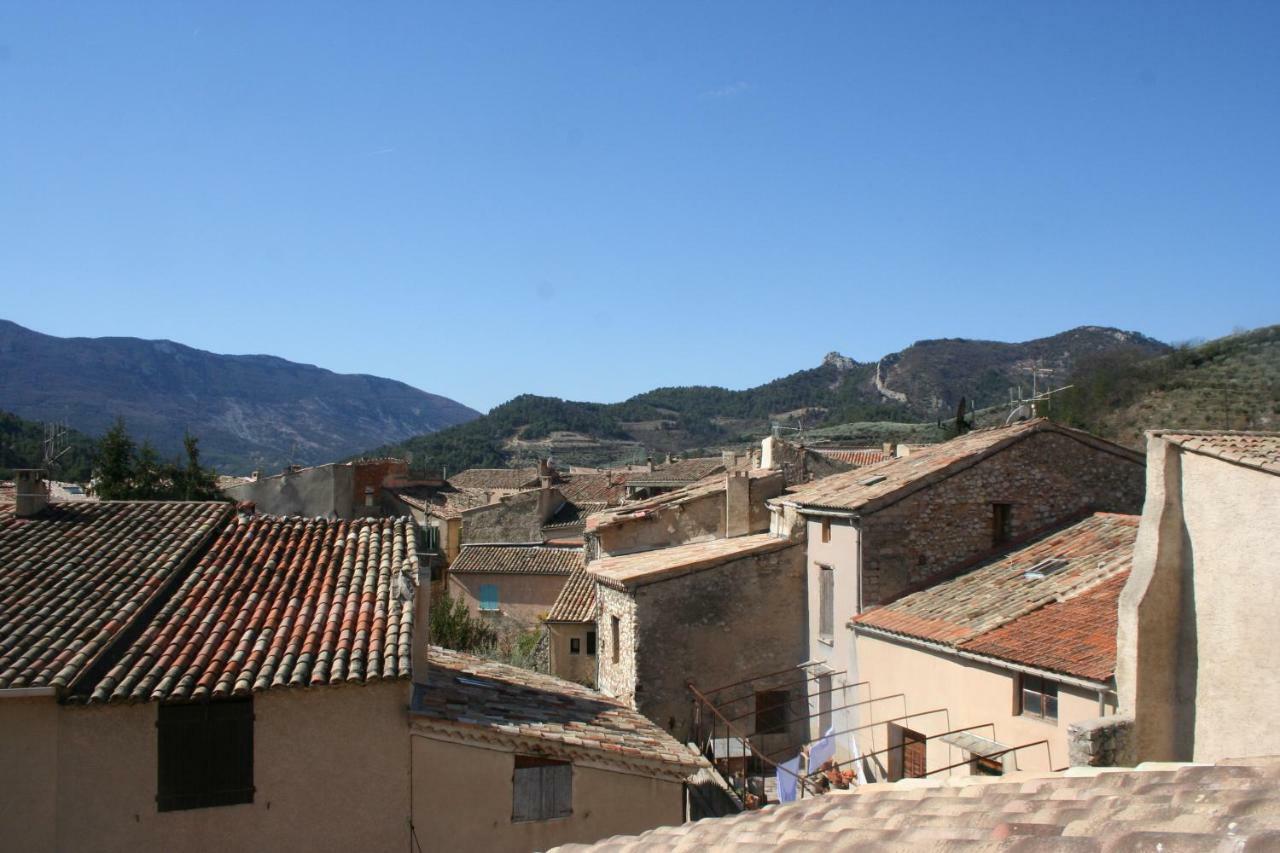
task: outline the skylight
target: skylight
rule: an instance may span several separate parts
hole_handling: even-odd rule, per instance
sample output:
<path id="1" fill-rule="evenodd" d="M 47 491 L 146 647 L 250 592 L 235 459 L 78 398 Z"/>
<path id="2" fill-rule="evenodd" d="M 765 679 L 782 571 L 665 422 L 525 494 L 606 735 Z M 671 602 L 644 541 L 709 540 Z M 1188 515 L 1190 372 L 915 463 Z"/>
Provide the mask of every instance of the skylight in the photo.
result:
<path id="1" fill-rule="evenodd" d="M 887 476 L 883 475 L 877 475 L 863 480 L 860 484 L 864 486 L 869 486 L 877 484 L 885 480 Z"/>
<path id="2" fill-rule="evenodd" d="M 456 676 L 456 681 L 461 684 L 469 686 L 489 688 L 497 686 L 493 682 L 465 676 Z"/>
<path id="3" fill-rule="evenodd" d="M 1026 570 L 1023 575 L 1025 579 L 1032 580 L 1042 579 L 1047 576 L 1055 573 L 1068 565 L 1069 560 L 1061 557 L 1056 557 L 1043 560 L 1035 564 Z"/>

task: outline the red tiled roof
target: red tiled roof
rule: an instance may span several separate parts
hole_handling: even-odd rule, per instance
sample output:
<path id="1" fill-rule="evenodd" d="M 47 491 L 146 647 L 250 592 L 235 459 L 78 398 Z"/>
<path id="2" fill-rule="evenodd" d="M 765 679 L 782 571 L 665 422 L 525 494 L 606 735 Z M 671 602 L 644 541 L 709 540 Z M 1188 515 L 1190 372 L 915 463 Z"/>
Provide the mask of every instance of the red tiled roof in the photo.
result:
<path id="1" fill-rule="evenodd" d="M 0 515 L 0 688 L 52 686 L 66 688 L 175 577 L 184 563 L 232 512 L 229 504 L 208 502 L 76 502 L 50 504 L 42 513 L 29 518 L 17 518 L 8 512 Z"/>
<path id="2" fill-rule="evenodd" d="M 658 486 L 685 485 L 726 470 L 723 457 L 702 457 L 677 460 L 656 466 L 652 472 L 640 472 L 629 475 L 627 481 L 628 486 L 637 487 L 649 485 Z M 736 461 L 734 468 L 750 467 L 750 457 Z"/>
<path id="3" fill-rule="evenodd" d="M 1025 626 L 1048 645 L 1036 652 L 1039 660 L 1068 665 L 1077 658 L 1092 672 L 1114 666 L 1114 626 L 1111 631 L 1109 660 L 1098 660 L 1096 652 L 1109 641 L 1095 636 L 1109 624 L 1098 615 L 1105 603 L 1093 597 L 1076 606 L 1071 600 L 1130 570 L 1139 517 L 1130 515 L 1096 513 L 978 565 L 966 573 L 854 617 L 854 629 L 867 628 L 975 651 L 975 642 L 1005 626 L 997 643 L 1012 654 L 1029 654 L 1029 644 L 1016 637 Z M 1084 635 L 1095 638 L 1093 648 L 1073 655 L 1070 642 L 1041 632 L 1046 620 L 1070 618 L 1073 613 L 1094 620 L 1080 628 Z M 1060 602 L 1064 608 L 1019 626 L 1023 617 Z M 1039 568 L 1043 576 L 1029 577 L 1028 571 Z M 1088 679 L 1095 676 L 1062 670 Z M 1048 559 L 1057 563 L 1046 567 Z"/>
<path id="4" fill-rule="evenodd" d="M 555 547 L 540 545 L 477 544 L 473 545 L 463 545 L 458 556 L 448 569 L 453 574 L 482 573 L 568 575 L 583 565 L 583 551 L 581 547 Z"/>
<path id="5" fill-rule="evenodd" d="M 794 541 L 766 533 L 718 539 L 617 556 L 604 557 L 592 563 L 588 571 L 607 585 L 616 588 L 627 588 L 719 566 L 749 556 L 780 550 L 797 545 Z"/>
<path id="6" fill-rule="evenodd" d="M 443 488 L 436 486 L 402 486 L 389 488 L 386 490 L 410 506 L 439 518 L 459 518 L 464 511 L 497 502 L 484 490 Z"/>
<path id="7" fill-rule="evenodd" d="M 583 568 L 578 568 L 573 571 L 546 618 L 545 622 L 594 622 L 596 613 L 596 579 Z"/>
<path id="8" fill-rule="evenodd" d="M 1127 569 L 1081 593 L 1062 601 L 1052 603 L 960 645 L 964 650 L 1043 669 L 1105 682 L 1115 674 L 1119 596 L 1129 576 Z"/>
<path id="9" fill-rule="evenodd" d="M 590 751 L 598 759 L 621 762 L 644 762 L 664 767 L 666 773 L 682 778 L 705 766 L 707 762 L 636 711 L 583 686 L 540 673 L 433 646 L 429 650 L 429 674 L 413 708 L 414 716 L 460 726 L 542 741 L 546 750 L 554 754 L 558 749 Z"/>
<path id="10" fill-rule="evenodd" d="M 586 530 L 590 532 L 605 527 L 647 517 L 652 512 L 666 507 L 677 506 L 711 495 L 725 492 L 727 475 L 720 473 L 711 475 L 697 482 L 648 498 L 628 502 L 619 506 L 605 508 L 591 514 L 586 523 Z M 752 469 L 747 472 L 750 480 L 763 480 L 783 477 L 783 472 L 776 470 Z"/>
<path id="11" fill-rule="evenodd" d="M 1152 433 L 1188 450 L 1218 457 L 1280 475 L 1280 434 L 1274 433 L 1240 432 L 1166 432 L 1159 431 Z"/>
<path id="12" fill-rule="evenodd" d="M 414 584 L 417 568 L 411 520 L 403 518 L 344 521 L 259 516 L 240 519 L 228 525 L 179 588 L 105 676 L 92 689 L 91 701 L 197 700 L 248 693 L 274 687 L 366 682 L 410 676 Z"/>
<path id="13" fill-rule="evenodd" d="M 818 446 L 808 448 L 822 455 L 839 462 L 857 467 L 864 467 L 881 462 L 894 457 L 880 448 L 826 448 Z"/>
<path id="14" fill-rule="evenodd" d="M 565 499 L 575 504 L 602 505 L 615 505 L 622 501 L 625 489 L 625 478 L 605 472 L 598 473 L 579 473 L 568 475 L 555 485 Z"/>
<path id="15" fill-rule="evenodd" d="M 823 478 L 775 499 L 776 503 L 804 507 L 872 511 L 908 493 L 975 463 L 1036 432 L 1052 431 L 1110 451 L 1140 464 L 1142 459 L 1140 454 L 1078 430 L 1067 428 L 1042 418 L 1008 426 L 974 431 L 940 444 L 926 446 L 908 455 Z"/>
<path id="16" fill-rule="evenodd" d="M 449 477 L 448 482 L 457 489 L 491 489 L 518 490 L 535 487 L 539 484 L 539 470 L 536 466 L 524 468 L 474 468 L 465 470 Z"/>

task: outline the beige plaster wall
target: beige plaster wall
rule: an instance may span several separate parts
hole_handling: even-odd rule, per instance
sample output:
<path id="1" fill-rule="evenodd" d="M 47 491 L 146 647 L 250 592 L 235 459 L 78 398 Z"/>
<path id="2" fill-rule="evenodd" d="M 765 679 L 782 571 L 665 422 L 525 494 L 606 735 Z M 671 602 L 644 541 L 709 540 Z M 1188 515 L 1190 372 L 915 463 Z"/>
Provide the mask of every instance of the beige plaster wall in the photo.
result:
<path id="1" fill-rule="evenodd" d="M 459 574 L 449 573 L 450 595 L 464 599 L 472 615 L 490 619 L 502 618 L 527 629 L 535 627 L 550 611 L 568 579 L 568 575 L 519 574 L 507 573 L 473 573 Z M 480 610 L 480 588 L 481 584 L 495 584 L 498 588 L 499 614 Z"/>
<path id="2" fill-rule="evenodd" d="M 859 725 L 884 721 L 910 713 L 946 708 L 945 713 L 917 717 L 897 723 L 927 736 L 989 722 L 995 727 L 973 729 L 973 733 L 1011 747 L 1047 739 L 1049 752 L 1042 746 L 1019 751 L 1005 758 L 1005 770 L 1048 770 L 1067 766 L 1067 727 L 1074 722 L 1098 717 L 1097 692 L 1060 684 L 1058 720 L 1054 723 L 1017 715 L 1017 673 L 882 639 L 858 635 L 856 642 L 856 659 L 861 678 L 868 681 L 870 697 L 904 696 L 866 706 Z M 937 740 L 927 743 L 927 770 L 938 769 L 969 759 L 966 751 Z M 891 746 L 888 725 L 877 725 L 856 734 L 860 751 L 865 755 Z M 882 754 L 873 759 L 873 766 L 883 773 L 889 766 L 889 755 Z M 968 775 L 967 766 L 936 775 Z M 1114 713 L 1114 699 L 1108 696 L 1108 713 Z"/>
<path id="3" fill-rule="evenodd" d="M 550 666 L 552 674 L 564 679 L 591 686 L 595 686 L 596 678 L 597 654 L 587 654 L 587 633 L 596 631 L 595 622 L 591 623 L 547 623 L 549 638 Z M 570 652 L 571 638 L 579 641 L 580 650 L 577 655 Z"/>
<path id="4" fill-rule="evenodd" d="M 230 850 L 403 851 L 408 848 L 409 795 L 408 682 L 373 685 L 269 690 L 254 698 L 254 801 L 248 804 L 167 812 L 157 812 L 157 704 L 58 707 L 57 759 L 50 766 L 57 775 L 56 841 L 51 851 L 207 851 L 219 853 Z"/>
<path id="5" fill-rule="evenodd" d="M 1184 452 L 1182 494 L 1188 545 L 1182 565 L 1192 573 L 1195 625 L 1195 743 L 1192 760 L 1213 761 L 1234 756 L 1280 753 L 1280 655 L 1271 639 L 1280 609 L 1280 477 L 1194 453 Z"/>
<path id="6" fill-rule="evenodd" d="M 859 592 L 859 529 L 847 520 L 830 518 L 830 542 L 822 542 L 821 519 L 805 519 L 807 548 L 806 568 L 807 578 L 807 614 L 808 660 L 823 663 L 832 671 L 831 684 L 832 688 L 845 688 L 830 694 L 831 708 L 837 708 L 867 698 L 865 688 L 852 686 L 863 678 L 855 678 L 851 635 L 845 625 L 858 612 Z M 830 642 L 819 639 L 820 615 L 820 568 L 824 564 L 834 570 L 834 603 L 833 636 Z M 849 709 L 843 712 L 836 712 L 833 720 L 838 730 L 860 724 L 859 709 Z M 808 681 L 810 691 L 809 712 L 814 715 L 821 710 L 820 681 Z M 819 736 L 820 718 L 813 717 L 811 735 Z M 838 744 L 838 758 L 847 758 L 847 748 Z"/>
<path id="7" fill-rule="evenodd" d="M 682 784 L 575 764 L 572 785 L 573 811 L 570 816 L 551 820 L 515 822 L 511 821 L 514 752 L 504 749 L 461 744 L 416 734 L 412 738 L 413 766 L 413 827 L 422 850 L 526 853 L 572 842 L 590 842 L 617 834 L 634 834 L 661 825 L 682 823 L 685 797 Z"/>
<path id="8" fill-rule="evenodd" d="M 38 698 L 0 699 L 0 846 L 8 850 L 41 852 L 55 850 L 57 806 L 58 705 L 52 697 Z"/>

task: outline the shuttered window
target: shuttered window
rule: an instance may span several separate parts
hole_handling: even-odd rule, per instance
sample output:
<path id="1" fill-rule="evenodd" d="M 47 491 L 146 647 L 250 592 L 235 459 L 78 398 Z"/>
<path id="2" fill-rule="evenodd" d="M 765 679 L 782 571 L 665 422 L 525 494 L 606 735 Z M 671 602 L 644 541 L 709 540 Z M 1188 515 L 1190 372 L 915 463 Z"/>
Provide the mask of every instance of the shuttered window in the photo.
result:
<path id="1" fill-rule="evenodd" d="M 586 654 L 595 656 L 597 650 L 596 647 L 597 643 L 596 632 L 588 630 L 586 640 Z"/>
<path id="2" fill-rule="evenodd" d="M 834 624 L 834 573 L 832 568 L 827 566 L 819 566 L 820 583 L 819 588 L 819 612 L 820 616 L 819 633 L 819 638 L 830 642 L 833 638 Z"/>
<path id="3" fill-rule="evenodd" d="M 480 610 L 485 611 L 497 611 L 499 607 L 498 585 L 494 584 L 482 584 L 479 586 L 480 598 Z"/>
<path id="4" fill-rule="evenodd" d="M 513 821 L 525 821 L 544 820 L 568 816 L 572 813 L 572 766 L 570 762 L 552 760 L 538 757 L 516 755 L 513 779 Z"/>
<path id="5" fill-rule="evenodd" d="M 253 801 L 253 706 L 251 698 L 186 705 L 159 705 L 158 710 L 158 810 L 165 811 L 249 803 Z"/>

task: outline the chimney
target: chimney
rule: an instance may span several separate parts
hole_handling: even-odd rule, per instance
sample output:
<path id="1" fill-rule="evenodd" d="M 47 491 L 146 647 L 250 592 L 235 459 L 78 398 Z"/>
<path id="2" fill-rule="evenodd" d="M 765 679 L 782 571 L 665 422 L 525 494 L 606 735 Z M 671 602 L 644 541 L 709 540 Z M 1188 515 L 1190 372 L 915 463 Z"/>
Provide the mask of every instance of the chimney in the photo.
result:
<path id="1" fill-rule="evenodd" d="M 538 471 L 540 488 L 544 490 L 549 489 L 552 484 L 554 472 L 548 460 L 544 459 L 539 459 L 538 464 Z"/>
<path id="2" fill-rule="evenodd" d="M 725 538 L 746 535 L 751 532 L 750 505 L 750 477 L 747 471 L 731 471 L 726 474 L 725 509 Z"/>
<path id="3" fill-rule="evenodd" d="M 883 445 L 883 451 L 885 455 L 891 458 L 896 457 L 897 446 L 895 442 L 885 442 Z"/>
<path id="4" fill-rule="evenodd" d="M 18 469 L 14 471 L 15 485 L 15 516 L 21 518 L 31 517 L 37 515 L 44 510 L 48 503 L 48 492 L 45 480 L 45 472 L 40 469 Z"/>
<path id="5" fill-rule="evenodd" d="M 256 482 L 260 479 L 261 474 L 260 470 L 254 470 L 251 475 L 251 479 Z"/>
<path id="6" fill-rule="evenodd" d="M 256 506 L 255 501 L 245 500 L 238 502 L 235 506 L 235 510 L 238 516 L 242 518 L 253 517 L 256 513 Z"/>
<path id="7" fill-rule="evenodd" d="M 652 456 L 647 456 L 645 462 L 645 469 L 647 473 L 652 473 L 654 469 L 654 464 Z"/>

